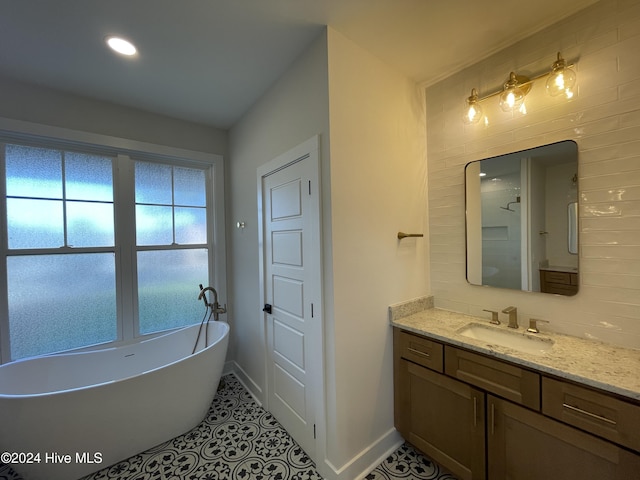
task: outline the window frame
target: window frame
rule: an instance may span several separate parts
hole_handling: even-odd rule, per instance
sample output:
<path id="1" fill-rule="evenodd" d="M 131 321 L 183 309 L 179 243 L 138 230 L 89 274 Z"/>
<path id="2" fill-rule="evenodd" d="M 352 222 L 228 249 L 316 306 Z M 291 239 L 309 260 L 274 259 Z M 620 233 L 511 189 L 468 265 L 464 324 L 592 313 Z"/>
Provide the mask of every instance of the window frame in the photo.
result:
<path id="1" fill-rule="evenodd" d="M 209 284 L 215 286 L 221 298 L 226 298 L 226 259 L 224 215 L 224 161 L 221 155 L 195 151 L 120 138 L 0 118 L 0 144 L 11 143 L 112 156 L 113 160 L 114 216 L 115 247 L 68 247 L 56 248 L 55 253 L 77 253 L 114 252 L 116 269 L 117 327 L 115 341 L 73 349 L 67 351 L 79 351 L 123 345 L 166 333 L 168 330 L 139 335 L 137 296 L 137 251 L 151 249 L 209 248 Z M 205 171 L 207 220 L 207 238 L 205 244 L 140 247 L 136 246 L 135 217 L 135 165 L 137 161 L 169 164 L 175 166 L 201 169 Z M 51 253 L 54 249 L 13 249 L 9 251 L 8 244 L 4 148 L 2 149 L 0 163 L 3 172 L 0 188 L 0 264 L 0 365 L 14 360 L 10 359 L 7 282 L 7 257 L 16 255 Z M 194 292 L 194 303 L 198 293 Z"/>

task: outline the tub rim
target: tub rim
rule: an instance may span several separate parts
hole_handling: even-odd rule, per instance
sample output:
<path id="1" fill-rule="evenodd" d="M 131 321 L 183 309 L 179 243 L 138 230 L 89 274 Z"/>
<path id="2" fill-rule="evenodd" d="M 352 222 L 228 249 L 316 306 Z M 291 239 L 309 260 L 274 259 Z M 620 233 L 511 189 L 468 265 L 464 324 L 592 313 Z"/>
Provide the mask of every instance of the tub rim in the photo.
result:
<path id="1" fill-rule="evenodd" d="M 0 400 L 14 400 L 65 394 L 65 393 L 81 391 L 131 380 L 141 376 L 146 375 L 171 366 L 193 357 L 197 357 L 206 352 L 229 336 L 230 326 L 226 321 L 216 321 L 224 326 L 223 334 L 212 343 L 206 347 L 192 354 L 190 353 L 176 360 L 142 372 L 113 380 L 72 388 L 47 392 L 32 393 L 24 394 L 5 394 L 0 391 Z M 22 363 L 41 360 L 53 356 L 79 356 L 104 351 L 110 351 L 154 341 L 183 331 L 189 329 L 199 328 L 199 324 L 193 324 L 172 330 L 156 336 L 121 346 L 101 348 L 73 352 L 65 352 L 46 354 L 17 360 L 0 366 L 0 369 L 18 363 Z"/>

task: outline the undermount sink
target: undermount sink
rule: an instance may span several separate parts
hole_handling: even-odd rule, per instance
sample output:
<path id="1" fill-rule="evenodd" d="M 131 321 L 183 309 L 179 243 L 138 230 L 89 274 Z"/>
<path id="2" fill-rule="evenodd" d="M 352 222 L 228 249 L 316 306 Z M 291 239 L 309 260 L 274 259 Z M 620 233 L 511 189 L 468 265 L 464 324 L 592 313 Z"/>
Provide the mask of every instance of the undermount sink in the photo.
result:
<path id="1" fill-rule="evenodd" d="M 465 337 L 480 340 L 490 345 L 498 345 L 531 354 L 543 354 L 551 350 L 554 343 L 551 339 L 540 337 L 536 337 L 535 334 L 527 334 L 521 331 L 515 330 L 507 330 L 507 327 L 504 328 L 474 323 L 471 323 L 460 329 L 458 333 Z"/>

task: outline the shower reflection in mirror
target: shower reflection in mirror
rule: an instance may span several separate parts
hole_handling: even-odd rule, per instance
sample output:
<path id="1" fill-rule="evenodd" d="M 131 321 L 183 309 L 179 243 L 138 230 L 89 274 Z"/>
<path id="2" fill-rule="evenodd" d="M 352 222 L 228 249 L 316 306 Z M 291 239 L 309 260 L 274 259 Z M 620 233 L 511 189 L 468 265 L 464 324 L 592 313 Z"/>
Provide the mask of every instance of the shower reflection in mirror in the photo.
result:
<path id="1" fill-rule="evenodd" d="M 467 279 L 471 284 L 531 291 L 572 295 L 577 292 L 578 264 L 578 209 L 577 144 L 573 141 L 564 141 L 553 144 L 469 163 L 465 168 L 466 188 Z M 545 287 L 549 279 L 559 284 Z"/>

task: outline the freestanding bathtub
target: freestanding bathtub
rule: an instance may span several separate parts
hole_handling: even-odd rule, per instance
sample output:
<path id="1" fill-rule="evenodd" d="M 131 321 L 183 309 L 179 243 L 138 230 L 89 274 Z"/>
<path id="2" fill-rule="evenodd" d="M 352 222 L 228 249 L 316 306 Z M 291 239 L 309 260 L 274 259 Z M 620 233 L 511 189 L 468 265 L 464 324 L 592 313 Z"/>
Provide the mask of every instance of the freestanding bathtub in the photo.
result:
<path id="1" fill-rule="evenodd" d="M 197 335 L 199 324 L 131 345 L 86 352 L 54 355 L 14 362 L 0 367 L 0 451 L 3 463 L 8 463 L 27 480 L 72 480 L 109 466 L 188 431 L 203 420 L 214 398 L 221 376 L 227 350 L 229 326 L 222 322 L 211 322 L 209 326 L 209 346 L 204 349 L 204 328 L 195 354 L 191 355 Z"/>

